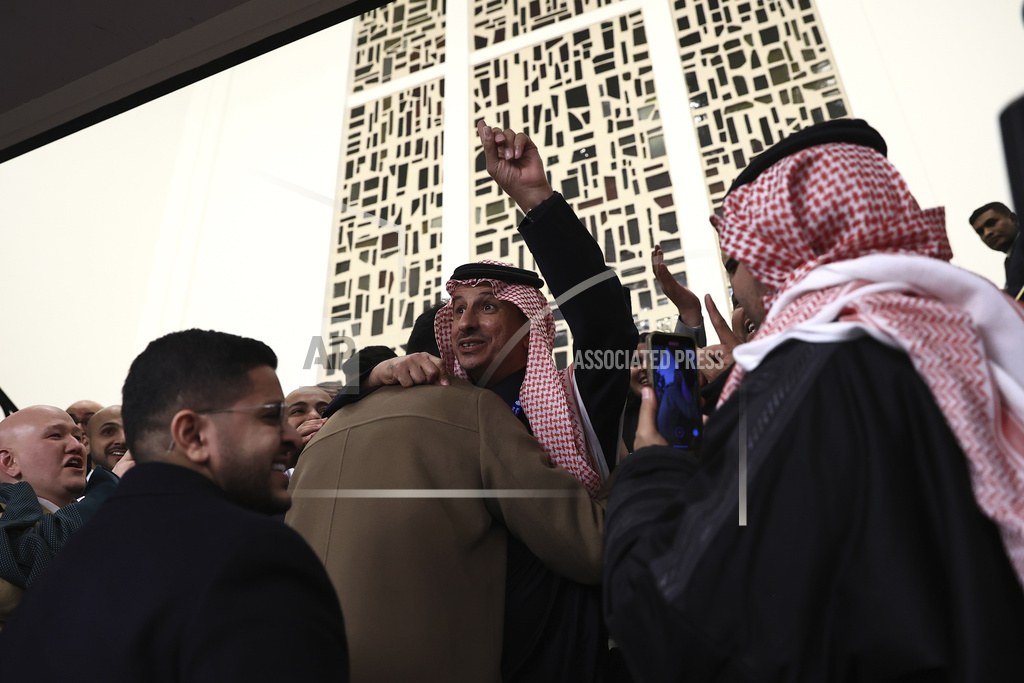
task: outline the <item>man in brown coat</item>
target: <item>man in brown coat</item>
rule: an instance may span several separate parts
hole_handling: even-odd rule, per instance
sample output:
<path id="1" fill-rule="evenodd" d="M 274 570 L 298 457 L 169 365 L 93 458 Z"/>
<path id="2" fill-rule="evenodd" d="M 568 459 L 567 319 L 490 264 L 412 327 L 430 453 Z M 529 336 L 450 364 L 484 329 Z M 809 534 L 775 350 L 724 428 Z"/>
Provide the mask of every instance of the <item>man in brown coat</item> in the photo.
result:
<path id="1" fill-rule="evenodd" d="M 312 546 L 326 566 L 345 611 L 353 681 L 500 681 L 507 538 L 511 532 L 553 571 L 585 584 L 600 582 L 604 508 L 603 496 L 592 499 L 585 487 L 566 470 L 551 464 L 545 452 L 495 393 L 453 378 L 450 386 L 384 387 L 337 412 L 306 447 L 290 484 L 294 503 L 286 519 Z"/>

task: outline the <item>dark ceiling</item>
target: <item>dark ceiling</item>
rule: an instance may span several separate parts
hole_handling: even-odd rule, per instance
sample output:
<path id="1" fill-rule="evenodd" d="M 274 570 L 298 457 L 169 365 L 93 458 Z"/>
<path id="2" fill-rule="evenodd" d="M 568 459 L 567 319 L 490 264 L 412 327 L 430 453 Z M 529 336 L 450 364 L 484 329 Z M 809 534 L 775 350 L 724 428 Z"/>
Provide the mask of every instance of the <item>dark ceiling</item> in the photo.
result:
<path id="1" fill-rule="evenodd" d="M 176 0 L 172 2 L 148 0 L 99 0 L 92 2 L 70 2 L 66 0 L 31 0 L 0 3 L 0 163 L 213 74 L 386 3 L 382 0 Z"/>

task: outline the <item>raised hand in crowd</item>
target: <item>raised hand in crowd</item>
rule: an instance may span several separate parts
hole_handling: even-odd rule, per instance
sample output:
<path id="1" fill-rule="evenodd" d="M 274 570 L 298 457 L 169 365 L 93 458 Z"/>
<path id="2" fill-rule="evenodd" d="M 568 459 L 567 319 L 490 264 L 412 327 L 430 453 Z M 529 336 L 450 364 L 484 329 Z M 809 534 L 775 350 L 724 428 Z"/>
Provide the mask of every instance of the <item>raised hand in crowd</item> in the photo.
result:
<path id="1" fill-rule="evenodd" d="M 656 244 L 652 253 L 652 269 L 662 290 L 670 301 L 676 306 L 680 318 L 685 325 L 695 328 L 701 326 L 702 322 L 701 305 L 699 297 L 681 283 L 672 275 L 664 261 L 664 254 L 659 244 Z"/>
<path id="2" fill-rule="evenodd" d="M 477 125 L 478 134 L 481 140 L 486 161 L 487 172 L 495 181 L 518 205 L 523 213 L 527 213 L 553 194 L 553 190 L 548 180 L 538 148 L 525 133 L 517 133 L 511 129 L 503 129 L 496 127 L 489 127 L 482 118 Z"/>
<path id="3" fill-rule="evenodd" d="M 706 353 L 712 354 L 716 357 L 721 354 L 723 362 L 700 367 L 701 374 L 705 381 L 710 383 L 733 365 L 732 351 L 737 346 L 746 342 L 747 338 L 746 316 L 743 308 L 738 306 L 734 308 L 732 328 L 718 310 L 711 296 L 707 294 L 704 298 L 710 320 L 718 335 L 720 344 L 705 346 Z"/>

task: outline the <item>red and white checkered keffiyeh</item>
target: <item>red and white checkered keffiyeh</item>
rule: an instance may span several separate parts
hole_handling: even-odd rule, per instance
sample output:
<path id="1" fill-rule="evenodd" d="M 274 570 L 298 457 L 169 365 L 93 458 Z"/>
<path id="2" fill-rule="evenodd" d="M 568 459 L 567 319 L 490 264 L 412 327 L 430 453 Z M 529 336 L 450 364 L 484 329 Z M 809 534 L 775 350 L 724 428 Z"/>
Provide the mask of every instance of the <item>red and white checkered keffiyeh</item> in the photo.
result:
<path id="1" fill-rule="evenodd" d="M 772 290 L 763 300 L 767 317 L 751 341 L 733 350 L 737 365 L 723 392 L 723 402 L 770 351 L 791 338 L 821 343 L 867 335 L 905 352 L 928 387 L 968 460 L 974 495 L 981 509 L 998 524 L 1003 542 L 1020 580 L 1024 584 L 1024 364 L 1019 363 L 1019 340 L 1024 338 L 1024 312 L 985 279 L 946 263 L 951 257 L 942 209 L 921 210 L 898 172 L 883 155 L 867 147 L 837 143 L 812 147 L 782 159 L 749 184 L 738 187 L 726 199 L 723 217 L 711 219 L 718 229 L 723 251 L 746 265 L 753 275 Z"/>
<path id="2" fill-rule="evenodd" d="M 602 478 L 594 469 L 584 435 L 579 407 L 573 398 L 571 368 L 559 374 L 552 357 L 555 335 L 554 317 L 542 293 L 533 287 L 494 279 L 471 279 L 467 280 L 449 280 L 445 287 L 450 296 L 458 286 L 489 284 L 496 298 L 516 305 L 529 319 L 530 334 L 526 375 L 520 393 L 520 404 L 527 417 L 535 437 L 547 453 L 552 462 L 564 468 L 585 485 L 592 496 L 601 488 Z M 434 326 L 437 343 L 448 372 L 464 379 L 470 379 L 457 360 L 452 340 L 453 307 L 450 299 L 435 317 Z M 510 266 L 497 261 L 484 260 L 479 263 Z"/>

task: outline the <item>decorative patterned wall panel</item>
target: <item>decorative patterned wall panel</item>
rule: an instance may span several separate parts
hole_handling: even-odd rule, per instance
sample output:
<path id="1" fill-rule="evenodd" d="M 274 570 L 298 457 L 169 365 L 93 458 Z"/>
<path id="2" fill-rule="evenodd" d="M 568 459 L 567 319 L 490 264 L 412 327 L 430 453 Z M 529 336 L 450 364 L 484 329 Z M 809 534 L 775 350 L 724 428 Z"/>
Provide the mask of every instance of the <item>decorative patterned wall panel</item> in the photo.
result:
<path id="1" fill-rule="evenodd" d="M 684 255 L 676 219 L 668 158 L 665 152 L 662 124 L 641 12 L 636 12 L 475 65 L 472 83 L 474 116 L 491 124 L 526 131 L 538 145 L 553 187 L 564 195 L 603 250 L 607 262 L 617 270 L 624 285 L 631 290 L 633 311 L 643 329 L 674 312 L 656 288 L 649 261 L 654 242 L 661 242 L 671 268 L 685 283 Z M 474 187 L 470 242 L 473 259 L 492 258 L 535 269 L 534 261 L 516 229 L 522 215 L 511 199 L 502 193 L 487 175 L 481 145 L 474 139 Z M 560 366 L 567 362 L 571 346 L 564 323 L 557 316 L 559 331 L 555 352 Z"/>
<path id="2" fill-rule="evenodd" d="M 351 109 L 347 120 L 341 186 L 342 210 L 338 218 L 338 240 L 331 277 L 333 297 L 328 336 L 333 339 L 332 353 L 337 352 L 341 336 L 353 339 L 359 348 L 378 344 L 399 348 L 406 341 L 414 319 L 443 294 L 441 275 L 442 156 L 444 111 L 443 104 L 444 80 L 438 79 Z"/>
<path id="3" fill-rule="evenodd" d="M 473 49 L 480 49 L 528 32 L 607 5 L 613 4 L 620 0 L 475 0 L 472 7 L 472 17 Z"/>
<path id="4" fill-rule="evenodd" d="M 358 92 L 442 63 L 445 58 L 445 0 L 397 0 L 360 16 L 356 36 L 356 49 L 354 55 L 353 92 Z"/>
<path id="5" fill-rule="evenodd" d="M 800 128 L 826 120 L 852 115 L 815 7 L 810 0 L 676 0 L 673 13 L 689 99 L 709 196 L 714 206 L 719 207 L 731 182 L 752 157 Z"/>
<path id="6" fill-rule="evenodd" d="M 684 80 L 656 84 L 641 11 L 598 23 L 580 18 L 599 8 L 615 6 L 620 0 L 476 0 L 469 5 L 472 118 L 528 132 L 540 147 L 553 187 L 566 196 L 629 291 L 639 329 L 672 329 L 675 313 L 650 272 L 649 256 L 654 243 L 662 243 L 671 272 L 686 283 L 685 248 L 676 221 L 671 172 L 664 142 L 658 91 L 686 91 L 709 202 L 718 208 L 732 180 L 756 153 L 812 122 L 852 115 L 813 0 L 664 0 L 671 9 Z M 373 88 L 432 67 L 443 67 L 425 77 L 445 72 L 445 0 L 399 0 L 360 17 L 351 89 L 370 98 L 365 105 L 352 108 L 346 124 L 339 194 L 344 201 L 330 283 L 330 321 L 326 328 L 335 345 L 347 336 L 359 347 L 383 343 L 400 351 L 415 317 L 444 294 L 441 263 L 442 167 L 444 77 L 388 96 L 375 96 Z M 528 269 L 536 266 L 515 228 L 523 216 L 487 175 L 475 135 L 471 159 L 470 258 L 503 260 Z M 556 310 L 559 331 L 555 355 L 560 366 L 571 360 L 569 334 Z M 531 31 L 571 19 L 561 36 L 532 44 Z M 475 50 L 503 45 L 506 52 L 484 62 Z M 698 293 L 717 284 L 694 283 Z M 697 163 L 697 159 L 672 159 L 675 164 Z"/>

